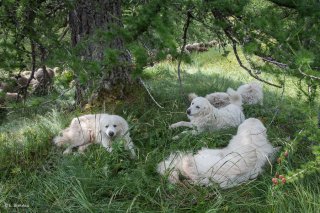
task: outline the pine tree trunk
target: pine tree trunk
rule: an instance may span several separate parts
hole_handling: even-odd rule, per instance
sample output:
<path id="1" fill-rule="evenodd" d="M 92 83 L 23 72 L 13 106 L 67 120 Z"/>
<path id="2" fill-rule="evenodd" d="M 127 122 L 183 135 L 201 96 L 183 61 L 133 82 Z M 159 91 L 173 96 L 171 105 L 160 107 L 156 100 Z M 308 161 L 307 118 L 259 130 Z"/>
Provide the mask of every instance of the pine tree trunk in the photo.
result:
<path id="1" fill-rule="evenodd" d="M 108 42 L 105 36 L 100 36 L 99 31 L 105 33 L 110 32 L 116 28 L 113 27 L 119 28 L 123 27 L 121 20 L 121 0 L 99 0 L 95 1 L 91 0 L 77 0 L 76 3 L 75 8 L 70 14 L 71 39 L 74 46 L 85 40 L 86 44 L 85 49 L 80 53 L 80 57 L 88 61 L 101 61 L 105 60 L 105 52 L 109 47 L 120 52 L 117 59 L 117 64 L 109 66 L 109 63 L 104 70 L 102 82 L 100 90 L 108 91 L 113 93 L 117 93 L 118 98 L 122 98 L 126 86 L 131 84 L 130 73 L 131 70 L 130 66 L 131 62 L 130 54 L 125 49 L 123 39 L 118 36 L 113 37 Z M 82 96 L 84 93 L 84 88 L 78 86 L 76 94 Z M 76 97 L 78 103 L 83 101 L 83 97 Z"/>

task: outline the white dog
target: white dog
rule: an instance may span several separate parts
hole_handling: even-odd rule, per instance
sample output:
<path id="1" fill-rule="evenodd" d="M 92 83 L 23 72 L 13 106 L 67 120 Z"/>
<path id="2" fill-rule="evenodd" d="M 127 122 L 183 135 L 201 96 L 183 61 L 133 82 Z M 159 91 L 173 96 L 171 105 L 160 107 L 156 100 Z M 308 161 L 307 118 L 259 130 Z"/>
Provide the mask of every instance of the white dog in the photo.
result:
<path id="1" fill-rule="evenodd" d="M 229 188 L 240 184 L 250 179 L 254 179 L 263 171 L 263 167 L 269 160 L 277 149 L 274 149 L 267 139 L 266 129 L 262 123 L 257 119 L 253 118 L 249 118 L 242 123 L 238 128 L 237 134 L 232 139 L 227 147 L 220 149 L 210 149 L 204 148 L 194 155 L 190 154 L 176 153 L 170 155 L 168 159 L 158 164 L 157 171 L 163 175 L 168 174 L 168 180 L 173 183 L 179 182 L 179 175 L 182 175 L 192 183 L 207 186 L 213 183 L 218 183 L 223 188 Z"/>
<path id="2" fill-rule="evenodd" d="M 245 84 L 240 86 L 237 90 L 238 93 L 242 96 L 242 100 L 244 104 L 252 105 L 257 104 L 263 105 L 263 92 L 262 85 L 256 82 L 250 82 L 252 83 Z M 217 108 L 221 108 L 226 106 L 231 103 L 230 102 L 230 96 L 228 93 L 222 92 L 217 92 L 209 94 L 208 94 L 204 97 L 209 100 L 209 102 Z M 190 93 L 188 97 L 189 97 L 190 102 L 195 96 L 198 96 L 194 93 Z"/>
<path id="3" fill-rule="evenodd" d="M 241 94 L 243 102 L 246 104 L 250 105 L 257 104 L 263 105 L 263 91 L 262 84 L 256 83 L 258 82 L 250 82 L 252 83 L 241 85 L 242 86 L 238 87 L 237 92 L 239 92 L 239 94 Z"/>
<path id="4" fill-rule="evenodd" d="M 102 144 L 110 153 L 112 150 L 112 143 L 115 138 L 119 137 L 123 137 L 126 141 L 125 148 L 130 150 L 132 157 L 136 157 L 135 156 L 134 146 L 130 138 L 128 124 L 125 119 L 117 115 L 101 114 L 91 114 L 87 115 L 84 115 L 80 117 L 74 118 L 71 122 L 70 126 L 64 130 L 60 135 L 55 137 L 53 141 L 57 146 L 61 146 L 67 143 L 68 147 L 64 152 L 64 154 L 68 154 L 72 152 L 72 148 L 79 147 L 79 151 L 82 152 L 90 145 L 93 143 Z"/>
<path id="5" fill-rule="evenodd" d="M 229 88 L 228 91 L 230 98 L 231 103 L 225 107 L 219 109 L 214 107 L 206 98 L 200 97 L 195 97 L 192 101 L 190 106 L 187 110 L 187 114 L 190 122 L 181 121 L 171 125 L 170 128 L 184 127 L 195 128 L 197 129 L 192 131 L 192 133 L 195 134 L 205 131 L 213 131 L 225 128 L 232 127 L 236 127 L 244 121 L 245 117 L 242 111 L 242 104 L 241 97 L 238 93 L 233 90 Z M 178 139 L 175 136 L 174 139 Z"/>

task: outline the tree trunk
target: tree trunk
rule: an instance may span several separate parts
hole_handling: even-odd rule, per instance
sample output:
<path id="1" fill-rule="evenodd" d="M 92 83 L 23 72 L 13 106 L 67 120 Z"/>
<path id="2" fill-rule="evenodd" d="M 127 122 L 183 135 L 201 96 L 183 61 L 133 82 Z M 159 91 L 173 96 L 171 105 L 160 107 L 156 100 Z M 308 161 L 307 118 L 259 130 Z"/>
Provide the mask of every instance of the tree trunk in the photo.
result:
<path id="1" fill-rule="evenodd" d="M 124 95 L 124 91 L 127 86 L 131 84 L 130 74 L 131 68 L 131 61 L 130 54 L 125 49 L 123 39 L 114 31 L 123 27 L 121 20 L 121 0 L 99 0 L 95 1 L 91 0 L 77 0 L 76 3 L 75 8 L 70 14 L 70 18 L 71 38 L 73 46 L 75 46 L 81 42 L 85 41 L 85 48 L 81 50 L 80 54 L 81 60 L 92 61 L 99 61 L 103 64 L 103 77 L 99 92 L 106 91 L 110 93 L 117 94 L 118 98 L 122 98 Z M 107 61 L 104 63 L 106 59 L 105 52 L 108 48 L 115 50 L 119 53 L 117 56 L 116 64 L 112 64 Z M 82 86 L 78 86 L 76 94 L 77 103 L 84 101 L 82 97 L 77 97 L 77 95 L 83 95 L 85 90 Z M 105 35 L 110 32 L 117 36 L 112 36 L 111 39 L 106 39 Z"/>

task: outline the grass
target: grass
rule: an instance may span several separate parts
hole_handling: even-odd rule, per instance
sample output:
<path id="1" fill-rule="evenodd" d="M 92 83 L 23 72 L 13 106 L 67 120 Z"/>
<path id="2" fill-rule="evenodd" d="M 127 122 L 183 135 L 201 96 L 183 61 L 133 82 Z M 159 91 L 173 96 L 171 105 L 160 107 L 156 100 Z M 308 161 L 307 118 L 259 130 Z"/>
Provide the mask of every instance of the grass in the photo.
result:
<path id="1" fill-rule="evenodd" d="M 267 169 L 258 179 L 228 190 L 222 190 L 215 185 L 207 188 L 190 185 L 186 183 L 175 185 L 169 183 L 165 178 L 158 175 L 155 170 L 156 165 L 173 151 L 180 150 L 195 151 L 205 146 L 213 148 L 225 146 L 237 129 L 225 130 L 213 133 L 205 133 L 198 136 L 186 136 L 178 141 L 173 141 L 171 137 L 182 130 L 168 130 L 169 124 L 181 120 L 186 120 L 185 110 L 189 104 L 186 98 L 180 95 L 179 86 L 175 71 L 177 63 L 164 61 L 151 68 L 146 69 L 143 77 L 155 98 L 164 109 L 157 107 L 149 97 L 139 98 L 128 105 L 123 104 L 119 107 L 107 106 L 105 111 L 121 115 L 127 119 L 131 127 L 131 134 L 138 151 L 138 159 L 131 161 L 126 152 L 119 148 L 110 154 L 98 146 L 91 146 L 83 155 L 77 154 L 63 157 L 62 150 L 52 145 L 50 140 L 62 129 L 67 126 L 73 117 L 84 112 L 73 111 L 53 110 L 54 105 L 44 106 L 40 109 L 10 114 L 0 128 L 0 212 L 318 212 L 320 201 L 320 181 L 319 170 L 312 164 L 307 173 L 302 172 L 307 164 L 315 161 L 317 156 L 312 152 L 311 145 L 316 146 L 318 141 L 312 141 L 307 133 L 309 128 L 315 128 L 317 106 L 309 104 L 302 97 L 297 101 L 298 91 L 294 85 L 295 79 L 287 76 L 284 96 L 282 90 L 264 86 L 265 97 L 263 106 L 245 106 L 245 117 L 258 117 L 267 125 L 269 139 L 274 146 L 282 146 L 282 152 L 289 149 L 289 157 Z M 223 56 L 215 49 L 206 53 L 192 55 L 192 63 L 182 65 L 183 88 L 185 92 L 195 92 L 201 96 L 214 91 L 224 91 L 229 87 L 235 88 L 244 83 L 252 80 L 237 64 L 233 55 Z M 288 184 L 273 186 L 271 180 L 276 171 L 288 177 Z M 277 81 L 271 74 L 263 74 L 263 77 L 271 81 Z M 15 205 L 27 205 L 16 209 Z M 101 112 L 101 109 L 93 109 Z"/>

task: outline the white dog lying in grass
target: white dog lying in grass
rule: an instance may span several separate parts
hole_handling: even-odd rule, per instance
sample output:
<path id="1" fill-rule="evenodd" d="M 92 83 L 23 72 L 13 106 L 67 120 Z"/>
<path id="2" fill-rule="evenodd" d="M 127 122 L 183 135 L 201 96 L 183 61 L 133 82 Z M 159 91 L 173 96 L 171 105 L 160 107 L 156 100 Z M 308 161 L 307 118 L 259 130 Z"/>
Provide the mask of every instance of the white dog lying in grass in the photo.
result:
<path id="1" fill-rule="evenodd" d="M 205 131 L 213 131 L 225 128 L 232 127 L 236 127 L 244 121 L 245 117 L 242 111 L 242 105 L 241 96 L 236 92 L 232 89 L 229 88 L 228 91 L 230 98 L 231 103 L 225 107 L 219 109 L 214 107 L 206 98 L 200 97 L 195 97 L 192 101 L 190 106 L 187 110 L 187 114 L 190 122 L 181 121 L 171 125 L 170 128 L 184 127 L 197 128 L 190 133 L 195 134 Z M 174 137 L 175 140 L 179 137 Z"/>
<path id="2" fill-rule="evenodd" d="M 64 152 L 65 155 L 71 153 L 73 148 L 78 147 L 80 152 L 82 152 L 90 145 L 94 143 L 100 144 L 104 147 L 110 152 L 112 151 L 112 143 L 114 139 L 119 137 L 123 137 L 126 142 L 124 147 L 130 151 L 133 158 L 135 155 L 134 146 L 130 138 L 128 124 L 125 119 L 117 115 L 101 114 L 90 114 L 88 115 L 84 115 L 80 117 L 74 118 L 71 122 L 70 126 L 64 130 L 60 135 L 55 137 L 53 141 L 57 146 L 68 145 L 68 148 Z"/>
<path id="3" fill-rule="evenodd" d="M 237 134 L 232 139 L 227 147 L 220 149 L 210 149 L 204 148 L 194 155 L 190 154 L 176 153 L 170 155 L 168 159 L 158 164 L 157 171 L 163 175 L 167 174 L 170 182 L 174 183 L 179 182 L 179 175 L 181 175 L 188 179 L 191 183 L 208 186 L 213 183 L 218 183 L 223 188 L 233 187 L 251 179 L 255 178 L 263 171 L 263 167 L 269 160 L 268 158 L 272 156 L 276 150 L 272 146 L 267 139 L 266 129 L 262 123 L 257 119 L 253 118 L 249 118 L 242 123 L 238 128 Z"/>
<path id="4" fill-rule="evenodd" d="M 242 96 L 242 100 L 244 104 L 252 105 L 257 104 L 263 105 L 263 94 L 262 85 L 256 82 L 250 82 L 252 83 L 245 84 L 240 86 L 237 90 L 238 93 Z M 206 95 L 205 98 L 208 99 L 211 104 L 218 108 L 224 107 L 231 103 L 230 102 L 230 96 L 228 93 L 222 92 L 217 92 Z M 198 96 L 194 93 L 189 93 L 189 98 L 190 102 L 195 96 Z"/>

